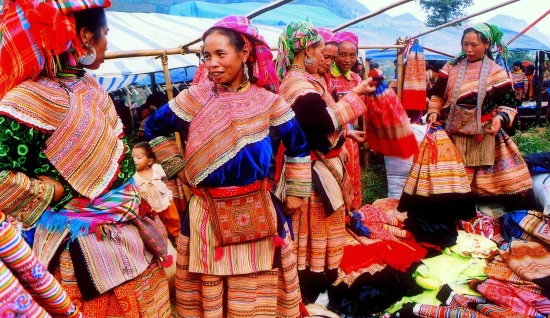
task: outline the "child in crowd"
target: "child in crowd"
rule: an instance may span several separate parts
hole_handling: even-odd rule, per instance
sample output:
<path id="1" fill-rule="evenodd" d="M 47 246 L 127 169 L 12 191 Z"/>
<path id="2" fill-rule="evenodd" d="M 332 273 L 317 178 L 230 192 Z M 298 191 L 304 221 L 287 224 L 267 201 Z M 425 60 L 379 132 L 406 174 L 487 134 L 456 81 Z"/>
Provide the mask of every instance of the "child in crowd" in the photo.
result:
<path id="1" fill-rule="evenodd" d="M 152 210 L 157 213 L 165 226 L 170 240 L 175 246 L 175 242 L 180 232 L 180 220 L 178 212 L 174 203 L 172 191 L 170 191 L 164 181 L 166 180 L 166 175 L 160 164 L 155 164 L 156 158 L 148 142 L 138 142 L 132 149 L 132 154 L 136 167 L 136 172 L 134 176 L 135 182 L 139 187 L 141 198 L 149 204 Z"/>

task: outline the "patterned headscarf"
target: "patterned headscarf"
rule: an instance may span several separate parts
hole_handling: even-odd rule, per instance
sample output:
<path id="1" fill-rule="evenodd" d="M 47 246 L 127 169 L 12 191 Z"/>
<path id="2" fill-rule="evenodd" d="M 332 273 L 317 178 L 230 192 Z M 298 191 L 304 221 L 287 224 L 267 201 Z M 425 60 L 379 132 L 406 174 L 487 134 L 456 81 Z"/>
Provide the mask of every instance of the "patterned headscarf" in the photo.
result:
<path id="1" fill-rule="evenodd" d="M 339 31 L 341 32 L 336 32 L 334 35 L 334 40 L 338 43 L 340 43 L 346 41 L 352 42 L 357 48 L 358 46 L 358 37 L 355 33 L 347 31 Z"/>
<path id="2" fill-rule="evenodd" d="M 258 29 L 253 25 L 252 25 L 249 19 L 243 16 L 228 16 L 214 24 L 212 28 L 216 27 L 230 29 L 254 39 L 252 43 L 245 37 L 243 37 L 244 41 L 250 46 L 251 51 L 253 50 L 255 54 L 249 54 L 249 60 L 254 66 L 254 76 L 258 78 L 257 85 L 278 93 L 279 83 L 273 62 L 273 57 L 268 44 L 260 34 L 259 36 Z M 205 39 L 204 33 L 201 39 Z"/>
<path id="3" fill-rule="evenodd" d="M 326 44 L 330 42 L 337 42 L 334 37 L 334 34 L 330 29 L 322 27 L 317 27 L 317 29 L 318 33 L 322 36 L 325 43 Z"/>
<path id="4" fill-rule="evenodd" d="M 297 53 L 311 45 L 318 42 L 324 38 L 318 33 L 317 29 L 309 22 L 290 22 L 287 26 L 279 38 L 278 45 L 278 53 L 276 61 L 277 72 L 281 80 L 283 79 L 287 69 L 291 62 L 290 61 L 294 59 L 296 53 Z"/>
<path id="5" fill-rule="evenodd" d="M 77 58 L 85 53 L 76 32 L 76 28 L 73 13 L 81 10 L 97 7 L 107 8 L 111 6 L 111 0 L 58 0 L 54 1 L 32 0 L 16 0 L 14 1 L 3 1 L 2 12 L 0 16 L 0 36 L 1 40 L 0 53 L 0 100 L 12 88 L 27 79 L 35 79 L 45 70 L 46 76 L 56 77 L 56 63 L 54 58 L 64 52 L 74 50 Z"/>
<path id="6" fill-rule="evenodd" d="M 502 53 L 504 55 L 508 55 L 508 50 L 506 45 L 503 40 L 504 33 L 500 30 L 498 26 L 492 24 L 484 23 L 479 23 L 474 25 L 468 26 L 465 30 L 469 29 L 473 29 L 479 32 L 485 36 L 490 42 L 490 48 L 496 48 L 498 53 Z M 456 64 L 456 62 L 465 56 L 465 52 L 461 51 L 458 56 L 453 59 L 449 62 L 452 65 Z"/>

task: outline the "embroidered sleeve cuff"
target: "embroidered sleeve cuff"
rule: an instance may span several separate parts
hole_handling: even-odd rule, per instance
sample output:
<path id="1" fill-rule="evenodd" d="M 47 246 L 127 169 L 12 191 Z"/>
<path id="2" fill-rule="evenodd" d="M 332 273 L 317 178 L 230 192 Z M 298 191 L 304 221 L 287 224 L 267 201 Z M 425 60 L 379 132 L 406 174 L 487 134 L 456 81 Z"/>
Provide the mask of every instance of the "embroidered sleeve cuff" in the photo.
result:
<path id="1" fill-rule="evenodd" d="M 286 167 L 285 171 L 286 187 L 286 195 L 301 197 L 309 197 L 311 192 L 311 163 L 310 156 L 302 157 L 290 157 L 286 156 L 285 159 Z"/>
<path id="2" fill-rule="evenodd" d="M 53 197 L 55 189 L 53 185 L 46 184 L 38 180 L 29 178 L 21 172 L 0 171 L 0 205 L 3 211 L 23 223 L 29 227 L 33 227 L 40 217 L 49 205 Z"/>
<path id="3" fill-rule="evenodd" d="M 185 161 L 177 146 L 175 139 L 172 137 L 168 137 L 162 136 L 154 139 L 150 141 L 151 147 L 157 158 L 158 163 L 161 165 L 167 176 L 170 179 L 174 178 L 180 170 L 181 171 L 185 166 Z"/>
<path id="4" fill-rule="evenodd" d="M 432 96 L 429 102 L 428 106 L 428 110 L 427 112 L 428 116 L 433 113 L 435 113 L 440 117 L 441 117 L 443 105 L 444 105 L 444 100 L 441 98 L 437 96 Z"/>
<path id="5" fill-rule="evenodd" d="M 335 128 L 338 129 L 348 123 L 352 122 L 360 116 L 366 111 L 366 106 L 360 96 L 350 91 L 350 92 L 343 97 L 340 101 L 334 104 L 329 106 L 329 113 L 332 118 L 335 124 Z"/>
<path id="6" fill-rule="evenodd" d="M 516 116 L 517 112 L 514 108 L 504 106 L 501 106 L 497 107 L 497 114 L 501 115 L 504 119 L 503 122 L 503 126 L 506 127 L 510 127 L 513 123 Z"/>

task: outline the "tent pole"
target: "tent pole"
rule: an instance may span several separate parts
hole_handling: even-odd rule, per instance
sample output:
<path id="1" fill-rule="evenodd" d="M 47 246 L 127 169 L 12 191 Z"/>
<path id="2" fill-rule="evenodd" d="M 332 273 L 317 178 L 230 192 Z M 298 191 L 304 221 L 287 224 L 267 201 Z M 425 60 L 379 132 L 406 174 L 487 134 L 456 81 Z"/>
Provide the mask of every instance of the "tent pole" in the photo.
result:
<path id="1" fill-rule="evenodd" d="M 294 1 L 292 0 L 279 0 L 268 4 L 262 7 L 257 9 L 246 15 L 247 18 L 250 19 L 254 18 L 264 13 L 281 6 L 285 4 Z M 203 38 L 199 38 L 197 39 L 189 42 L 180 46 L 182 48 L 186 48 L 194 44 L 199 43 L 202 39 Z"/>
<path id="2" fill-rule="evenodd" d="M 405 3 L 413 1 L 414 0 L 403 0 L 396 2 L 380 9 L 376 11 L 372 12 L 366 14 L 349 21 L 336 27 L 331 30 L 334 32 L 336 32 L 352 25 L 356 24 L 360 22 L 378 15 L 388 10 L 401 5 Z"/>
<path id="3" fill-rule="evenodd" d="M 452 21 L 438 26 L 425 32 L 419 34 L 415 36 L 412 36 L 411 39 L 417 38 L 421 36 L 425 35 L 438 30 L 452 25 L 457 23 L 471 18 L 482 14 L 496 9 L 507 5 L 516 2 L 520 0 L 509 0 L 507 1 L 502 3 L 498 5 L 494 6 L 488 8 L 461 18 Z"/>
<path id="4" fill-rule="evenodd" d="M 545 62 L 545 52 L 543 51 L 538 51 L 538 71 L 536 87 L 536 124 L 539 125 L 540 123 L 541 112 L 542 104 L 542 92 Z"/>
<path id="5" fill-rule="evenodd" d="M 549 14 L 550 14 L 550 8 L 549 10 L 532 23 L 525 28 L 524 30 L 519 33 L 506 44 L 507 45 L 509 45 L 515 40 L 524 34 L 530 29 L 534 26 L 541 20 Z"/>
<path id="6" fill-rule="evenodd" d="M 402 49 L 397 49 L 397 95 L 400 101 L 402 99 L 404 80 L 404 55 L 403 57 L 404 50 Z M 397 44 L 404 44 L 404 40 L 402 38 L 398 38 L 396 41 Z"/>
<path id="7" fill-rule="evenodd" d="M 429 51 L 445 56 L 452 58 L 454 58 L 454 56 L 446 53 L 435 50 L 424 46 L 423 49 Z"/>
<path id="8" fill-rule="evenodd" d="M 134 129 L 134 119 L 132 105 L 132 101 L 131 94 L 130 90 L 126 87 L 126 99 L 128 107 L 130 111 L 131 117 L 130 115 L 131 122 L 131 126 L 132 132 Z"/>

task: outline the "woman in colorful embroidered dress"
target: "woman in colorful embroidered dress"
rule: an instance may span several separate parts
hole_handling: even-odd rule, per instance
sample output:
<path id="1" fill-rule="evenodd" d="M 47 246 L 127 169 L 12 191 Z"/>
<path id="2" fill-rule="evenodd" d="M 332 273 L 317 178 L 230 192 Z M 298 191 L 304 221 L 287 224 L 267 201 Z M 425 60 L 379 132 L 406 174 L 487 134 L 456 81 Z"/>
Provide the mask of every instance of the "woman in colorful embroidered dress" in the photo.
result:
<path id="1" fill-rule="evenodd" d="M 463 34 L 462 41 L 463 52 L 444 66 L 434 87 L 428 110 L 428 121 L 445 120 L 445 128 L 461 156 L 471 183 L 471 192 L 478 196 L 503 196 L 498 200 L 502 200 L 504 196 L 529 192 L 533 185 L 526 165 L 514 142 L 501 128 L 511 126 L 516 115 L 516 106 L 513 86 L 505 71 L 492 60 L 491 46 L 495 46 L 502 52 L 506 48 L 501 44 L 502 32 L 498 27 L 484 23 L 480 23 L 466 29 Z"/>
<path id="2" fill-rule="evenodd" d="M 18 220 L 24 229 L 35 228 L 33 248 L 38 258 L 58 280 L 65 291 L 85 317 L 168 317 L 170 313 L 167 279 L 158 256 L 167 255 L 162 237 L 166 233 L 157 233 L 154 229 L 160 220 L 139 216 L 139 192 L 132 180 L 135 168 L 129 148 L 123 135 L 122 124 L 107 93 L 95 79 L 85 72 L 84 68 L 97 69 L 103 61 L 106 48 L 108 27 L 103 7 L 110 7 L 110 1 L 74 1 L 53 2 L 13 1 L 3 2 L 3 8 L 0 85 L 0 204 L 6 213 Z"/>
<path id="3" fill-rule="evenodd" d="M 516 99 L 520 103 L 525 99 L 527 90 L 526 89 L 528 84 L 528 80 L 523 68 L 521 61 L 515 61 L 513 64 L 513 69 L 509 72 L 509 76 L 512 81 Z"/>
<path id="4" fill-rule="evenodd" d="M 276 198 L 270 195 L 267 188 L 267 180 L 272 152 L 270 134 L 278 134 L 286 148 L 286 209 L 296 209 L 309 194 L 311 181 L 310 160 L 305 137 L 287 103 L 275 93 L 279 84 L 268 45 L 246 17 L 231 16 L 224 18 L 203 34 L 204 70 L 209 72 L 192 86 L 155 112 L 145 125 L 145 130 L 159 161 L 170 178 L 176 175 L 190 184 L 193 193 L 178 242 L 178 254 L 176 278 L 177 309 L 179 317 L 249 317 L 258 316 L 281 317 L 299 317 L 300 294 L 290 232 Z M 169 136 L 174 132 L 179 132 L 186 143 L 184 158 L 179 153 L 173 140 Z"/>
<path id="5" fill-rule="evenodd" d="M 343 164 L 338 157 L 344 142 L 344 126 L 354 120 L 364 112 L 366 107 L 360 96 L 375 90 L 370 85 L 370 81 L 363 81 L 337 103 L 319 80 L 318 71 L 319 63 L 323 58 L 324 41 L 313 25 L 309 23 L 296 22 L 288 25 L 279 40 L 279 50 L 277 60 L 278 73 L 282 79 L 280 95 L 291 105 L 306 136 L 313 158 L 312 177 L 314 181 L 314 189 L 305 203 L 293 215 L 293 223 L 295 244 L 294 251 L 297 256 L 299 272 L 304 301 L 314 302 L 320 292 L 324 291 L 336 277 L 336 270 L 340 263 L 345 242 L 345 215 L 350 206 L 351 185 L 345 178 Z M 284 197 L 282 191 L 284 183 L 278 185 L 277 195 Z"/>
<path id="6" fill-rule="evenodd" d="M 328 73 L 337 96 L 336 102 L 349 92 L 361 82 L 361 77 L 356 73 L 351 70 L 358 60 L 358 38 L 356 34 L 348 31 L 335 32 L 333 39 L 338 45 L 338 53 L 334 62 Z M 358 142 L 364 142 L 364 132 L 354 131 L 354 134 L 361 134 L 359 139 L 347 139 L 345 144 L 349 158 L 345 166 L 350 178 L 351 183 L 353 187 L 353 197 L 352 206 L 355 210 L 360 207 L 362 198 L 361 185 L 361 175 L 359 151 L 359 146 Z M 353 123 L 349 124 L 347 129 L 353 131 Z M 367 100 L 363 99 L 364 103 Z"/>

